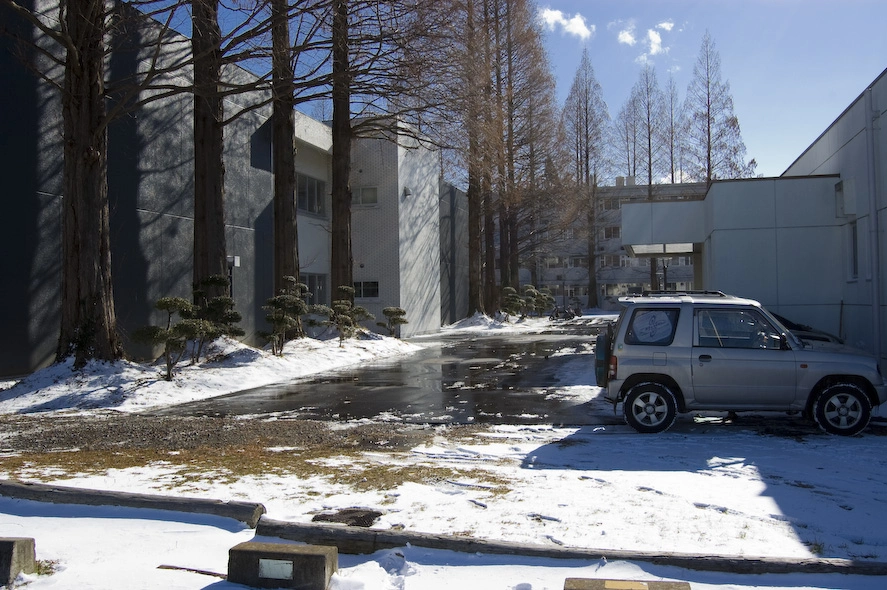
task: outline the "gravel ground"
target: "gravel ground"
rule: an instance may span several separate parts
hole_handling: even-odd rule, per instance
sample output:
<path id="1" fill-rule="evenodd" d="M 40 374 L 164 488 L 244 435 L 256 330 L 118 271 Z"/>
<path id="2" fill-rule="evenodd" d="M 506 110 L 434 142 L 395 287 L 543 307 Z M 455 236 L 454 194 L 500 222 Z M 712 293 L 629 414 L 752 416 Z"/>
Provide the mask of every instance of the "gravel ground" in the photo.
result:
<path id="1" fill-rule="evenodd" d="M 274 420 L 204 417 L 179 417 L 102 413 L 97 415 L 77 416 L 0 415 L 0 453 L 44 453 L 75 450 L 88 451 L 103 451 L 135 449 L 165 451 L 216 448 L 238 448 L 257 443 L 270 447 L 283 446 L 322 449 L 346 448 L 351 450 L 378 449 L 382 440 L 386 450 L 403 450 L 411 448 L 435 436 L 435 428 L 391 423 L 373 423 L 338 427 L 333 423 L 302 420 Z M 450 434 L 469 434 L 478 430 L 477 426 L 447 427 Z"/>

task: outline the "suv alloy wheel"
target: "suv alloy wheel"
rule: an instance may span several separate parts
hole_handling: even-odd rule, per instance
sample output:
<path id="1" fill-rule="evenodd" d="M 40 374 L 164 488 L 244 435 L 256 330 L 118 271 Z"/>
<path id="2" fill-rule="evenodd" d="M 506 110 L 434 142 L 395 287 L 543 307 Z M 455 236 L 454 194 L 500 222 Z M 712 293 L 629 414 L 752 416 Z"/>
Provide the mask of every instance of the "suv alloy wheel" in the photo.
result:
<path id="1" fill-rule="evenodd" d="M 633 386 L 626 394 L 623 404 L 623 412 L 626 423 L 639 432 L 646 433 L 656 433 L 664 431 L 671 427 L 676 418 L 677 410 L 675 397 L 671 390 L 663 384 L 654 382 L 645 382 Z"/>

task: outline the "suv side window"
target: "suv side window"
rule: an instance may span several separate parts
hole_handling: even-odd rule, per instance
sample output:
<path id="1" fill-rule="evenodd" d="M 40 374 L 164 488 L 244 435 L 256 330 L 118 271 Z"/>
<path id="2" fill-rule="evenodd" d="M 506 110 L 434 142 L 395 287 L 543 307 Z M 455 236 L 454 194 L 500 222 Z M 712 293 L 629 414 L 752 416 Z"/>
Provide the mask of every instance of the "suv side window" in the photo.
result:
<path id="1" fill-rule="evenodd" d="M 631 345 L 669 346 L 674 338 L 679 316 L 679 308 L 666 308 L 646 309 L 640 308 L 634 310 L 625 335 L 625 343 Z"/>
<path id="2" fill-rule="evenodd" d="M 779 349 L 781 345 L 779 332 L 760 314 L 753 310 L 745 309 L 698 309 L 696 313 L 696 330 L 697 336 L 696 345 L 703 347 L 726 348 L 766 349 Z"/>

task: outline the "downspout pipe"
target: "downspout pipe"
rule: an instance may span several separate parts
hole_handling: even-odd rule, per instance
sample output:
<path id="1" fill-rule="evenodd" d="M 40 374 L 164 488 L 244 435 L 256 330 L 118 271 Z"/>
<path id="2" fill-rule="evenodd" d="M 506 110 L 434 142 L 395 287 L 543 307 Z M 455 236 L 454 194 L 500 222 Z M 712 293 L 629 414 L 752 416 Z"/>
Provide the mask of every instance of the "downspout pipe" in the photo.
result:
<path id="1" fill-rule="evenodd" d="M 873 344 L 873 353 L 880 364 L 882 357 L 881 271 L 880 260 L 880 239 L 878 213 L 878 189 L 877 182 L 875 148 L 875 123 L 879 116 L 875 111 L 873 103 L 873 89 L 871 85 L 865 92 L 866 147 L 868 181 L 869 193 L 869 225 L 870 237 L 869 242 L 871 271 Z"/>

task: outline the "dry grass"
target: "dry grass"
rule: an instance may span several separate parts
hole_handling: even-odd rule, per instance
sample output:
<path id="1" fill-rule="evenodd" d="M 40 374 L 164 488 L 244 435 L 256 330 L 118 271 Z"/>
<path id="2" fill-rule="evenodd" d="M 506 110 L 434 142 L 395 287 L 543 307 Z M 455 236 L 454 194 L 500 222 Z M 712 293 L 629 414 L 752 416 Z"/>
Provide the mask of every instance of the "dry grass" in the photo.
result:
<path id="1" fill-rule="evenodd" d="M 510 488 L 509 482 L 485 469 L 470 469 L 431 465 L 415 461 L 408 453 L 393 451 L 383 456 L 375 449 L 370 457 L 360 447 L 274 450 L 259 444 L 253 444 L 238 448 L 196 448 L 172 452 L 165 450 L 142 449 L 97 450 L 54 452 L 24 452 L 0 457 L 0 470 L 9 478 L 44 482 L 82 475 L 104 475 L 111 471 L 146 467 L 161 468 L 167 473 L 163 479 L 168 488 L 186 488 L 208 482 L 231 484 L 245 477 L 276 477 L 303 480 L 318 478 L 359 491 L 392 490 L 406 482 L 430 484 L 446 481 L 458 481 L 465 485 L 480 485 L 496 494 L 505 494 Z"/>

